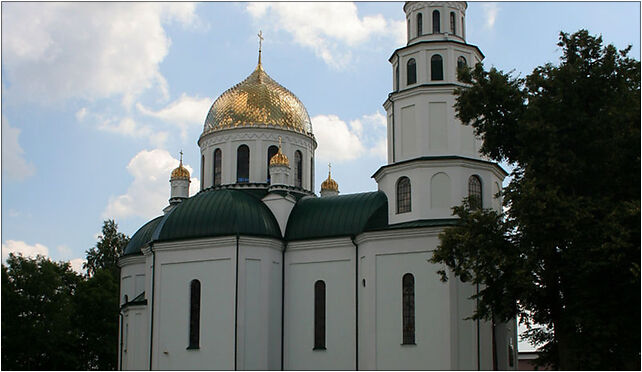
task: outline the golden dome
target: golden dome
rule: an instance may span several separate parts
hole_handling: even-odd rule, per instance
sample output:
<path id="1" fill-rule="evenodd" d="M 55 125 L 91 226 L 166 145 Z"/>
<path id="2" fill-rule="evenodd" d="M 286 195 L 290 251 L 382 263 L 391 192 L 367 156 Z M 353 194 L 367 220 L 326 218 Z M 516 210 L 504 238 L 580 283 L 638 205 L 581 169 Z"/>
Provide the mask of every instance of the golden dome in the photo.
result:
<path id="1" fill-rule="evenodd" d="M 183 166 L 182 161 L 182 150 L 181 152 L 181 156 L 179 166 L 172 171 L 170 181 L 173 180 L 181 179 L 190 180 L 190 174 L 188 170 Z"/>
<path id="2" fill-rule="evenodd" d="M 282 165 L 290 167 L 289 166 L 289 161 L 288 157 L 284 154 L 282 153 L 281 144 L 281 137 L 279 137 L 279 145 L 278 152 L 270 159 L 269 164 L 270 166 L 275 165 Z"/>
<path id="3" fill-rule="evenodd" d="M 241 127 L 273 127 L 305 134 L 312 136 L 312 128 L 308 112 L 302 103 L 295 95 L 272 79 L 264 70 L 259 59 L 257 67 L 246 79 L 224 92 L 212 105 L 207 116 L 204 127 L 203 135 L 217 130 Z"/>
<path id="4" fill-rule="evenodd" d="M 321 187 L 321 191 L 333 191 L 337 192 L 339 191 L 337 182 L 331 178 L 331 175 L 330 166 L 329 164 L 329 169 L 328 178 L 324 181 L 322 182 Z"/>

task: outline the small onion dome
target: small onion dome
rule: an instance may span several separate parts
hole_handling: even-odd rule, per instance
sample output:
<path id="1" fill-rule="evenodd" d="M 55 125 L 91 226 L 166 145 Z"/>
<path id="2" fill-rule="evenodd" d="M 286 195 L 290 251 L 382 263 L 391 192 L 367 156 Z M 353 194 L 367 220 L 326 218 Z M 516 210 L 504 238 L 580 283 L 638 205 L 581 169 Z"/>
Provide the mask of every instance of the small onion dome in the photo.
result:
<path id="1" fill-rule="evenodd" d="M 181 159 L 178 167 L 174 169 L 171 173 L 171 176 L 170 181 L 179 179 L 190 180 L 190 174 L 188 170 L 183 166 L 182 161 L 182 153 L 181 155 Z"/>
<path id="2" fill-rule="evenodd" d="M 270 166 L 275 165 L 282 165 L 290 167 L 289 166 L 289 161 L 288 157 L 284 154 L 282 153 L 281 146 L 279 146 L 278 152 L 271 158 L 269 164 Z"/>
<path id="3" fill-rule="evenodd" d="M 338 192 L 339 190 L 337 182 L 331 178 L 331 172 L 329 168 L 328 177 L 326 180 L 322 182 L 321 187 L 321 191 L 333 191 Z"/>

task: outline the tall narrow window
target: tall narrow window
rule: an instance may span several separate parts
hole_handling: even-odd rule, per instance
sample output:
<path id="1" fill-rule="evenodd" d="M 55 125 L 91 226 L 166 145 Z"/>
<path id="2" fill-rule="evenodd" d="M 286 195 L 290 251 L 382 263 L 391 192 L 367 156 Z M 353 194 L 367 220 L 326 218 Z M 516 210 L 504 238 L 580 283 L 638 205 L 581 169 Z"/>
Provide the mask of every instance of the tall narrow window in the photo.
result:
<path id="1" fill-rule="evenodd" d="M 458 80 L 461 80 L 460 76 L 462 72 L 466 67 L 467 69 L 467 62 L 465 58 L 466 57 L 460 56 L 457 61 L 457 76 Z"/>
<path id="2" fill-rule="evenodd" d="M 199 280 L 192 280 L 190 284 L 190 308 L 189 331 L 189 345 L 186 349 L 199 349 L 200 331 L 200 310 L 201 286 Z"/>
<path id="3" fill-rule="evenodd" d="M 415 344 L 415 305 L 414 276 L 407 272 L 402 279 L 402 312 L 403 344 Z"/>
<path id="4" fill-rule="evenodd" d="M 395 90 L 398 91 L 399 91 L 399 81 L 400 77 L 399 72 L 399 65 L 397 65 L 395 71 Z"/>
<path id="5" fill-rule="evenodd" d="M 411 38 L 411 34 L 410 19 L 408 19 L 407 22 L 407 38 L 409 39 Z"/>
<path id="6" fill-rule="evenodd" d="M 422 13 L 418 13 L 417 16 L 417 37 L 422 36 L 423 32 L 423 19 Z"/>
<path id="7" fill-rule="evenodd" d="M 237 183 L 249 183 L 249 165 L 250 151 L 248 145 L 240 145 L 237 150 Z"/>
<path id="8" fill-rule="evenodd" d="M 271 179 L 269 166 L 271 158 L 278 152 L 278 147 L 274 145 L 270 146 L 269 147 L 267 153 L 267 183 L 270 183 Z"/>
<path id="9" fill-rule="evenodd" d="M 411 211 L 411 186 L 410 181 L 408 177 L 401 177 L 397 183 L 396 197 L 397 203 L 397 213 L 405 213 Z"/>
<path id="10" fill-rule="evenodd" d="M 205 163 L 205 159 L 204 155 L 202 155 L 201 164 L 201 190 L 205 189 L 204 188 L 204 175 Z"/>
<path id="11" fill-rule="evenodd" d="M 325 333 L 326 327 L 325 323 L 326 317 L 325 301 L 326 295 L 325 281 L 319 280 L 315 282 L 314 289 L 314 350 L 325 350 Z"/>
<path id="12" fill-rule="evenodd" d="M 481 181 L 479 177 L 474 175 L 469 178 L 468 187 L 468 195 L 472 210 L 473 209 L 482 209 L 482 190 Z"/>
<path id="13" fill-rule="evenodd" d="M 310 165 L 310 188 L 313 193 L 314 191 L 314 158 L 311 158 Z"/>
<path id="14" fill-rule="evenodd" d="M 213 172 L 213 186 L 217 186 L 221 184 L 222 160 L 222 151 L 218 148 L 214 151 L 213 156 L 213 165 L 214 163 Z"/>
<path id="15" fill-rule="evenodd" d="M 417 82 L 416 71 L 416 63 L 414 58 L 412 58 L 408 60 L 407 65 L 407 85 L 415 84 Z"/>
<path id="16" fill-rule="evenodd" d="M 431 80 L 442 80 L 444 79 L 443 75 L 443 60 L 441 56 L 437 54 L 431 57 Z"/>
<path id="17" fill-rule="evenodd" d="M 452 12 L 450 14 L 450 30 L 451 34 L 456 34 L 456 29 L 455 18 L 456 20 L 455 14 L 456 13 Z"/>
<path id="18" fill-rule="evenodd" d="M 461 28 L 462 38 L 466 38 L 465 37 L 464 17 L 462 15 L 461 20 Z"/>
<path id="19" fill-rule="evenodd" d="M 432 32 L 435 33 L 440 33 L 440 13 L 438 10 L 434 10 L 432 14 Z"/>
<path id="20" fill-rule="evenodd" d="M 295 152 L 295 163 L 294 161 L 295 167 L 294 173 L 295 175 L 295 187 L 297 187 L 301 188 L 302 186 L 302 175 L 303 171 L 302 156 L 301 152 L 298 150 L 296 151 Z"/>

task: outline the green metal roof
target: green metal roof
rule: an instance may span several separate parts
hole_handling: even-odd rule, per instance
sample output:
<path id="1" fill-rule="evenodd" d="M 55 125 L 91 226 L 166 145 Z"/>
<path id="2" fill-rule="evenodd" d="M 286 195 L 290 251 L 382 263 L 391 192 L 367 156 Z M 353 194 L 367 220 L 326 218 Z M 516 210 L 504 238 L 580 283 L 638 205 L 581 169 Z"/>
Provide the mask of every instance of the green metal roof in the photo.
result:
<path id="1" fill-rule="evenodd" d="M 163 216 L 160 216 L 148 222 L 144 225 L 134 234 L 125 248 L 123 252 L 123 256 L 130 255 L 141 254 L 141 248 L 147 244 L 151 239 L 153 233 L 161 220 L 162 220 Z"/>
<path id="2" fill-rule="evenodd" d="M 304 197 L 295 206 L 290 215 L 286 231 L 286 239 L 291 241 L 296 240 L 345 236 L 354 236 L 362 232 L 366 229 L 375 229 L 387 225 L 387 199 L 383 191 L 371 192 L 318 198 L 314 197 Z"/>
<path id="3" fill-rule="evenodd" d="M 259 198 L 266 193 L 249 192 L 231 189 L 211 189 L 200 192 L 194 196 L 183 201 L 167 214 L 151 238 L 156 241 L 164 241 L 199 238 L 233 235 L 237 234 L 281 238 L 281 233 L 277 222 L 269 209 Z"/>

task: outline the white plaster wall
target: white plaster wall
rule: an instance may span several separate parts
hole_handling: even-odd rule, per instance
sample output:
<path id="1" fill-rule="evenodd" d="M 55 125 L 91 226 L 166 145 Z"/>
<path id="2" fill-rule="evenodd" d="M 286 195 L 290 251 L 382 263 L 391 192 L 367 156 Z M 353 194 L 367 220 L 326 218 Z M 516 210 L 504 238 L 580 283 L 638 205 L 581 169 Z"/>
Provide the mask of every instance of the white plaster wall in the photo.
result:
<path id="1" fill-rule="evenodd" d="M 285 233 L 289 216 L 296 203 L 296 199 L 291 196 L 285 196 L 275 193 L 268 193 L 262 200 L 270 210 L 274 216 L 278 223 L 283 237 Z"/>
<path id="2" fill-rule="evenodd" d="M 147 308 L 144 306 L 130 306 L 123 310 L 123 323 L 124 331 L 123 336 L 122 367 L 123 370 L 144 370 L 149 368 L 147 356 L 149 350 L 147 341 L 148 337 L 147 316 Z"/>
<path id="3" fill-rule="evenodd" d="M 222 152 L 222 169 L 221 180 L 222 184 L 231 184 L 236 183 L 237 151 L 238 147 L 244 144 L 250 148 L 250 183 L 266 183 L 268 162 L 267 155 L 268 148 L 273 145 L 278 146 L 278 137 L 282 136 L 282 152 L 289 158 L 291 167 L 289 185 L 294 185 L 294 167 L 295 151 L 301 151 L 303 167 L 302 176 L 302 187 L 306 190 L 312 190 L 311 163 L 317 145 L 315 140 L 309 136 L 294 132 L 275 128 L 255 127 L 245 127 L 221 130 L 209 134 L 199 140 L 201 155 L 205 156 L 204 173 L 204 188 L 213 186 L 213 153 L 219 147 Z"/>
<path id="4" fill-rule="evenodd" d="M 121 268 L 120 276 L 121 276 L 119 304 L 124 304 L 124 296 L 127 295 L 129 302 L 137 296 L 141 294 L 144 290 L 145 266 L 145 257 L 141 255 L 139 256 L 130 256 L 120 259 L 119 264 Z"/>
<path id="5" fill-rule="evenodd" d="M 289 370 L 350 370 L 356 368 L 355 289 L 355 249 L 349 238 L 295 242 L 288 244 L 285 254 L 285 297 L 284 314 L 285 318 L 284 331 L 284 369 Z M 326 287 L 326 350 L 313 350 L 314 344 L 314 285 L 317 280 L 324 280 Z"/>
<path id="6" fill-rule="evenodd" d="M 154 288 L 154 320 L 153 369 L 177 369 L 233 369 L 235 352 L 234 347 L 234 320 L 236 239 L 232 238 L 202 239 L 185 242 L 159 243 L 153 247 L 156 255 L 156 268 Z M 189 334 L 190 281 L 197 278 L 201 283 L 200 350 L 187 350 Z"/>
<path id="7" fill-rule="evenodd" d="M 482 201 L 484 208 L 494 208 L 500 211 L 500 204 L 494 197 L 495 189 L 502 181 L 504 176 L 494 165 L 463 159 L 436 159 L 432 160 L 419 160 L 384 168 L 375 178 L 378 184 L 378 189 L 384 192 L 388 198 L 389 218 L 389 223 L 393 224 L 422 219 L 437 219 L 452 218 L 452 207 L 461 204 L 463 198 L 468 196 L 468 180 L 470 176 L 475 175 L 479 176 L 482 182 Z M 397 214 L 396 197 L 396 187 L 398 179 L 403 176 L 409 177 L 411 184 L 411 212 Z M 450 201 L 442 200 L 437 201 L 431 197 L 434 191 L 438 195 L 447 195 L 441 183 L 433 184 L 433 177 L 440 173 L 446 175 L 450 181 Z M 432 186 L 437 186 L 438 190 L 433 190 Z"/>

